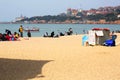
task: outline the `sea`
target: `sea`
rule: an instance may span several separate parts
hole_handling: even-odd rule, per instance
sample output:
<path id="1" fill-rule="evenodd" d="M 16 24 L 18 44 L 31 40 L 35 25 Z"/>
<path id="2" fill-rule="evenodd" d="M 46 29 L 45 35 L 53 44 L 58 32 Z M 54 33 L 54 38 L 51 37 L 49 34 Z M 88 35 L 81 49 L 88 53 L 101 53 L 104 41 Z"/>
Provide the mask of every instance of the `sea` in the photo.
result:
<path id="1" fill-rule="evenodd" d="M 57 34 L 60 32 L 64 33 L 68 31 L 69 28 L 72 28 L 73 32 L 73 34 L 77 35 L 78 34 L 83 34 L 85 30 L 85 33 L 87 33 L 87 31 L 92 29 L 95 28 L 109 28 L 111 32 L 112 31 L 120 30 L 120 25 L 119 24 L 0 24 L 0 33 L 5 33 L 5 29 L 7 29 L 11 30 L 12 33 L 17 32 L 18 32 L 18 30 L 20 26 L 21 25 L 25 28 L 33 28 L 34 27 L 39 28 L 39 31 L 37 32 L 31 32 L 32 37 L 39 37 L 43 36 L 47 31 L 49 35 L 50 35 L 52 31 L 54 31 L 56 35 Z M 27 36 L 27 32 L 24 32 L 24 36 L 26 37 Z"/>

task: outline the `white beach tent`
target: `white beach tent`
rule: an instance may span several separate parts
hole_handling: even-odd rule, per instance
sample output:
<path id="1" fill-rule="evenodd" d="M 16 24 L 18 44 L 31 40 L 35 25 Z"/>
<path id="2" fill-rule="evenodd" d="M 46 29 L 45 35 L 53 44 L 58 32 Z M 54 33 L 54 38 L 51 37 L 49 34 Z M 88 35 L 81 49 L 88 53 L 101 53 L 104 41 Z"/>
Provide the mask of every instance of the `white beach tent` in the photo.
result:
<path id="1" fill-rule="evenodd" d="M 99 28 L 95 29 L 89 30 L 88 36 L 89 38 L 88 39 L 88 43 L 91 45 L 102 45 L 103 44 L 105 40 L 109 39 L 110 30 L 105 28 L 101 29 L 97 29 Z"/>

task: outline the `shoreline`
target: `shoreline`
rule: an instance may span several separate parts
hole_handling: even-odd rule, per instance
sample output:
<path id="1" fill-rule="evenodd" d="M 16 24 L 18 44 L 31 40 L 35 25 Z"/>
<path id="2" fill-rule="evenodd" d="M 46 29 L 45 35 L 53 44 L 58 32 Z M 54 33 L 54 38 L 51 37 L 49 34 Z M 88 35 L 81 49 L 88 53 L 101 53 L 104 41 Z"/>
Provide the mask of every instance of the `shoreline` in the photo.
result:
<path id="1" fill-rule="evenodd" d="M 0 24 L 102 24 L 100 25 L 104 24 L 103 25 L 107 24 L 108 25 L 112 25 L 110 24 L 114 25 L 117 24 L 115 25 L 119 25 L 120 23 L 18 23 L 6 22 L 1 22 Z"/>

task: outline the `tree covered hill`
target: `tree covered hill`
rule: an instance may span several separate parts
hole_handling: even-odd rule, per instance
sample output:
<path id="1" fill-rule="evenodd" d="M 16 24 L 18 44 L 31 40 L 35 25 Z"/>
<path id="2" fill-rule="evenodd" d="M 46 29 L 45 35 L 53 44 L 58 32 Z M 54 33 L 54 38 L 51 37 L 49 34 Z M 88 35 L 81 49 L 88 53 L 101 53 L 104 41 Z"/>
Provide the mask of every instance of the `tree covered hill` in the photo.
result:
<path id="1" fill-rule="evenodd" d="M 63 13 L 58 15 L 50 15 L 40 16 L 36 16 L 28 18 L 23 19 L 19 21 L 16 22 L 26 22 L 24 21 L 31 22 L 35 22 L 35 21 L 39 23 L 45 22 L 43 23 L 54 22 L 59 22 L 72 21 L 83 22 L 87 20 L 95 21 L 99 21 L 99 20 L 103 19 L 107 21 L 111 21 L 120 20 L 120 6 L 115 6 L 117 7 L 101 7 L 97 9 L 83 10 L 82 11 L 76 10 L 76 11 L 75 13 L 75 9 L 73 13 L 71 9 L 71 13 L 69 9 L 69 16 L 67 11 L 67 13 Z"/>

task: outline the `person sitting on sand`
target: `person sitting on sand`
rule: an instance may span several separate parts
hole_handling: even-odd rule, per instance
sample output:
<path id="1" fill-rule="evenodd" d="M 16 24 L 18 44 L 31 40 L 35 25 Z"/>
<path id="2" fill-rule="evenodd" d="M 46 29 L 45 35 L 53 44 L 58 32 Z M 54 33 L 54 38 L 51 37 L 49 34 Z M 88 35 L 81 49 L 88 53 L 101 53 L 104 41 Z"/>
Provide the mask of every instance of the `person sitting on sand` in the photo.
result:
<path id="1" fill-rule="evenodd" d="M 19 34 L 16 32 L 14 32 L 14 36 L 15 38 L 19 38 Z"/>
<path id="2" fill-rule="evenodd" d="M 114 40 L 115 42 L 115 40 L 117 37 L 118 36 L 114 34 L 114 30 L 112 33 L 112 40 Z"/>
<path id="3" fill-rule="evenodd" d="M 19 33 L 15 32 L 14 33 L 14 40 L 20 40 L 18 39 L 19 37 Z"/>
<path id="4" fill-rule="evenodd" d="M 2 34 L 2 39 L 1 37 L 2 41 L 6 41 L 6 34 Z"/>
<path id="5" fill-rule="evenodd" d="M 116 42 L 115 41 L 117 37 L 118 36 L 114 34 L 114 30 L 111 35 L 110 34 L 112 41 L 113 39 L 114 45 L 115 47 Z"/>
<path id="6" fill-rule="evenodd" d="M 72 35 L 73 33 L 73 32 L 72 28 L 69 28 L 67 34 L 68 35 Z"/>
<path id="7" fill-rule="evenodd" d="M 60 33 L 60 36 L 63 36 L 66 35 L 61 32 Z"/>
<path id="8" fill-rule="evenodd" d="M 49 37 L 48 32 L 47 32 L 42 36 L 45 37 Z"/>
<path id="9" fill-rule="evenodd" d="M 52 30 L 51 35 L 50 37 L 54 37 L 55 33 L 54 35 L 54 30 L 53 32 Z"/>
<path id="10" fill-rule="evenodd" d="M 74 34 L 73 33 L 73 32 L 72 28 L 69 28 L 70 35 Z"/>
<path id="11" fill-rule="evenodd" d="M 7 29 L 5 31 L 7 35 L 12 35 L 11 31 Z"/>
<path id="12" fill-rule="evenodd" d="M 2 36 L 3 36 L 1 32 L 0 34 L 0 41 L 2 41 Z"/>
<path id="13" fill-rule="evenodd" d="M 31 33 L 29 29 L 27 35 L 29 37 L 31 37 Z"/>
<path id="14" fill-rule="evenodd" d="M 10 41 L 11 37 L 7 34 L 5 34 L 5 37 L 6 41 Z"/>

